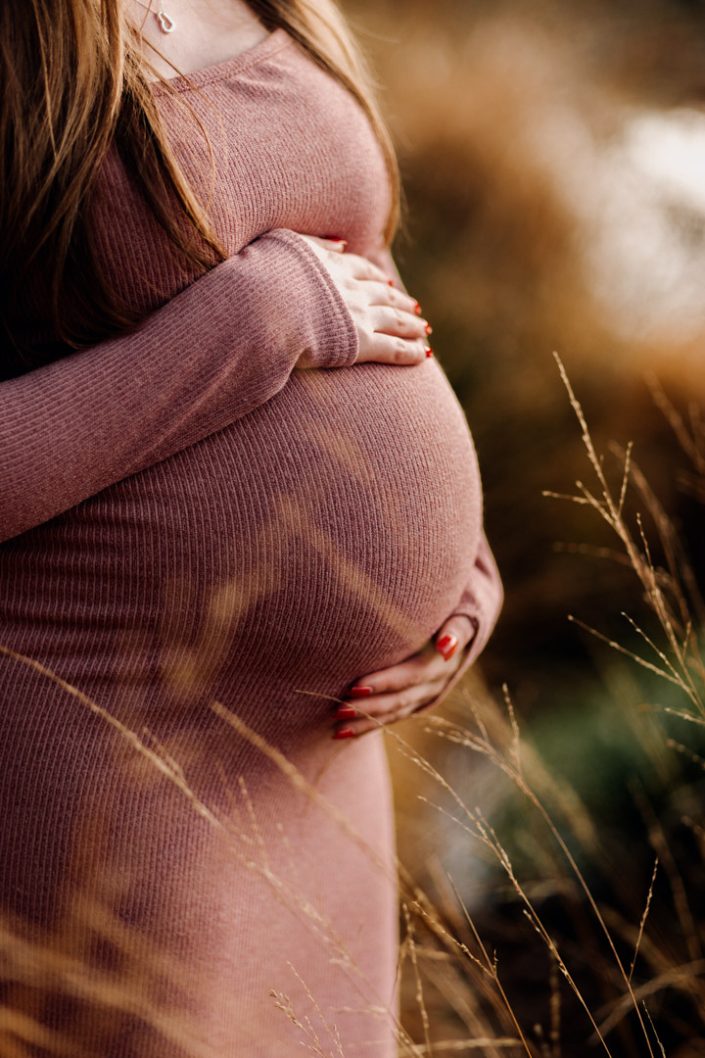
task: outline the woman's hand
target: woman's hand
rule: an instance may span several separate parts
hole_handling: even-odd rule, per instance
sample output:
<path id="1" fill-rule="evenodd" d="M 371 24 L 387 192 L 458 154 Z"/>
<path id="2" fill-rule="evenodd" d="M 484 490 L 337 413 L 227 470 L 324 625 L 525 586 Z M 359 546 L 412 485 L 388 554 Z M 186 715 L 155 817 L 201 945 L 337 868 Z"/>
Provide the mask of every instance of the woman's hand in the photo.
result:
<path id="1" fill-rule="evenodd" d="M 395 288 L 391 279 L 378 267 L 363 256 L 344 252 L 347 244 L 342 240 L 328 239 L 297 233 L 306 240 L 325 265 L 345 302 L 357 328 L 359 343 L 359 353 L 354 363 L 371 361 L 401 365 L 417 364 L 433 354 L 426 340 L 432 329 L 422 316 L 419 303 L 402 291 Z M 303 368 L 310 366 L 303 357 L 296 366 Z"/>
<path id="2" fill-rule="evenodd" d="M 336 705 L 334 715 L 336 725 L 332 738 L 339 739 L 357 737 L 367 732 L 408 717 L 417 709 L 431 701 L 441 693 L 462 662 L 464 649 L 474 640 L 475 627 L 469 617 L 458 613 L 449 618 L 421 651 L 395 666 L 368 675 L 355 681 L 349 692 L 352 700 Z"/>

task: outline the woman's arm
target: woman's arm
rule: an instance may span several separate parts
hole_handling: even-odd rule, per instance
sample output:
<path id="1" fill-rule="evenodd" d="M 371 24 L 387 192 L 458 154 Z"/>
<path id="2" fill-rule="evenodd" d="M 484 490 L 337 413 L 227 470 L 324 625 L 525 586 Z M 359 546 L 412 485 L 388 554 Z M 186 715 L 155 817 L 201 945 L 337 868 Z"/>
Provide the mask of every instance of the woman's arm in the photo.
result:
<path id="1" fill-rule="evenodd" d="M 0 385 L 0 541 L 8 539 L 51 518 L 127 476 L 165 458 L 237 420 L 281 391 L 300 359 L 305 367 L 339 367 L 354 363 L 359 345 L 355 324 L 340 293 L 323 264 L 301 235 L 287 229 L 274 229 L 248 244 L 240 253 L 221 263 L 147 318 L 137 331 L 96 345 Z"/>

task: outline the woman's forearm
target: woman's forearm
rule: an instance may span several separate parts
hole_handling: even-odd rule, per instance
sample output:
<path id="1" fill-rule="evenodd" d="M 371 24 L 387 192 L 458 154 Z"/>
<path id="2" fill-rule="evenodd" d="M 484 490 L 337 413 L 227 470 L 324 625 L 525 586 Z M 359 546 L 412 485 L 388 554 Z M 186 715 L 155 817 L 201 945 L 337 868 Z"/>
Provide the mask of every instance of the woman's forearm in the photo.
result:
<path id="1" fill-rule="evenodd" d="M 338 367 L 354 362 L 358 342 L 356 330 L 343 299 L 316 255 L 296 232 L 276 228 L 247 245 L 239 254 L 221 263 L 145 320 L 137 331 L 106 341 L 0 385 L 0 540 L 5 540 L 46 521 L 127 476 L 161 460 L 237 420 L 281 391 L 301 357 L 307 366 Z"/>

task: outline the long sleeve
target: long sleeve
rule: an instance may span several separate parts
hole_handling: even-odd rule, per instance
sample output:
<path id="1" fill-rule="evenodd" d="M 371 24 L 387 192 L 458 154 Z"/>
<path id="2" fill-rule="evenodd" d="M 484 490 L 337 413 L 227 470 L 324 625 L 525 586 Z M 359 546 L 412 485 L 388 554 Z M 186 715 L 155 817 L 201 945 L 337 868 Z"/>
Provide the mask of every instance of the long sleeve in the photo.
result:
<path id="1" fill-rule="evenodd" d="M 8 539 L 50 519 L 127 476 L 157 462 L 222 428 L 269 400 L 284 387 L 295 366 L 338 367 L 353 363 L 359 350 L 356 327 L 343 298 L 317 255 L 299 233 L 281 228 L 266 233 L 201 278 L 147 318 L 137 331 L 99 344 L 0 385 L 0 541 Z"/>

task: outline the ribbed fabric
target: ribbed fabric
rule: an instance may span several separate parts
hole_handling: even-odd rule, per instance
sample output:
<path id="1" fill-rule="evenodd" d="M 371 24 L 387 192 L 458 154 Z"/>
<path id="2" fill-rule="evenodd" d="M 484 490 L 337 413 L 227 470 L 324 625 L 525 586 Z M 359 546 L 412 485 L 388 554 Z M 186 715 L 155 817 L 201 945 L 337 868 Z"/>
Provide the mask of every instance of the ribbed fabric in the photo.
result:
<path id="1" fill-rule="evenodd" d="M 84 977 L 65 966 L 42 978 L 15 941 L 3 988 L 3 1004 L 62 1034 L 67 1054 L 122 1058 L 286 1058 L 318 1038 L 319 1054 L 350 1058 L 393 1058 L 397 919 L 391 791 L 381 731 L 346 742 L 332 741 L 331 707 L 354 679 L 414 654 L 452 612 L 467 613 L 478 631 L 452 686 L 483 649 L 501 604 L 501 585 L 483 532 L 480 474 L 466 418 L 437 359 L 412 367 L 357 363 L 357 328 L 329 274 L 299 233 L 335 234 L 398 277 L 381 237 L 390 197 L 383 157 L 366 117 L 353 98 L 280 29 L 242 55 L 154 90 L 185 174 L 205 200 L 231 258 L 197 281 L 173 264 L 164 236 L 112 154 L 100 175 L 93 216 L 95 239 L 112 282 L 148 316 L 136 333 L 112 340 L 0 385 L 0 643 L 54 671 L 64 684 L 10 656 L 0 656 L 0 898 L 16 932 L 92 967 Z M 304 789 L 210 704 L 216 700 L 284 755 L 310 787 Z M 112 717 L 181 769 L 168 776 L 114 728 Z M 28 1032 L 29 1022 L 4 1020 L 0 1045 Z M 157 1002 L 171 1013 L 152 1027 L 145 1005 Z M 212 139 L 214 170 L 195 117 Z M 104 996 L 106 980 L 128 988 Z"/>

